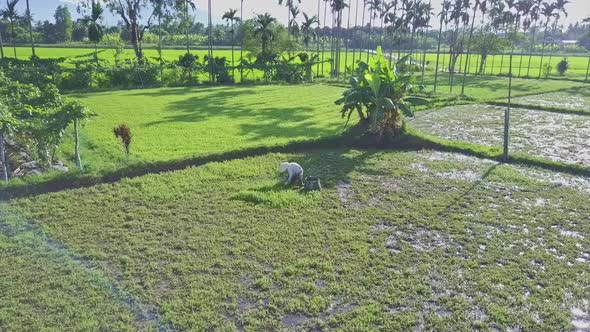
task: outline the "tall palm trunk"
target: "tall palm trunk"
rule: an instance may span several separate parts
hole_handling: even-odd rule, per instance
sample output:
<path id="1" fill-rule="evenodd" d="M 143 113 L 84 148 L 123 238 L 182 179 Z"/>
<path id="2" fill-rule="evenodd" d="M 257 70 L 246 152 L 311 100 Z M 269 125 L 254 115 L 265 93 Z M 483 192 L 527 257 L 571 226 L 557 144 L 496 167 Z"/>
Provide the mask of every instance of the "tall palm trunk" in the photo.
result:
<path id="1" fill-rule="evenodd" d="M 17 59 L 16 42 L 14 27 L 14 22 L 11 18 L 10 20 L 11 30 L 11 36 L 13 47 L 14 54 L 14 58 Z"/>
<path id="2" fill-rule="evenodd" d="M 79 119 L 74 119 L 75 142 L 75 161 L 77 166 L 79 170 L 83 171 L 83 166 L 81 161 L 80 152 L 79 128 Z"/>
<path id="3" fill-rule="evenodd" d="M 240 68 L 240 82 L 243 83 L 244 81 L 243 61 L 243 49 L 244 43 L 243 45 L 244 40 L 244 36 L 242 36 L 240 43 L 240 63 L 241 61 Z M 240 15 L 240 28 L 242 28 L 243 24 L 243 6 L 244 0 L 241 0 Z"/>
<path id="4" fill-rule="evenodd" d="M 374 22 L 373 15 L 373 10 L 372 5 L 369 9 L 369 30 L 368 43 L 366 53 L 366 60 L 368 64 L 369 62 L 370 51 L 372 47 L 371 43 L 372 41 L 372 34 L 373 20 Z"/>
<path id="5" fill-rule="evenodd" d="M 316 46 L 318 57 L 319 60 L 320 52 L 320 26 L 321 4 L 321 0 L 318 0 L 317 5 L 318 14 L 317 18 L 318 24 L 318 30 L 315 37 L 316 41 Z M 316 77 L 320 77 L 320 62 L 318 62 L 316 66 Z M 323 55 L 322 57 L 322 62 L 323 60 Z"/>
<path id="6" fill-rule="evenodd" d="M 590 56 L 588 60 L 586 75 L 585 78 L 585 82 L 587 82 L 589 77 L 590 69 Z"/>
<path id="7" fill-rule="evenodd" d="M 162 34 L 162 26 L 161 22 L 162 14 L 162 3 L 160 2 L 158 6 L 158 52 L 159 56 L 160 74 L 160 79 L 162 86 L 164 82 L 163 79 L 163 64 L 162 43 L 163 39 Z"/>
<path id="8" fill-rule="evenodd" d="M 186 52 L 189 53 L 190 53 L 190 49 L 189 32 L 189 21 L 188 0 L 185 0 L 185 11 L 186 29 L 185 33 L 186 35 Z"/>
<path id="9" fill-rule="evenodd" d="M 210 82 L 213 83 L 215 79 L 214 74 L 214 67 L 213 44 L 212 23 L 212 9 L 211 0 L 208 0 L 208 20 L 209 34 L 208 38 L 209 48 L 208 55 L 209 53 L 210 75 Z"/>
<path id="10" fill-rule="evenodd" d="M 4 132 L 0 130 L 0 162 L 2 162 L 3 168 L 3 181 L 8 182 L 9 165 L 8 164 L 6 154 L 5 145 Z"/>
<path id="11" fill-rule="evenodd" d="M 4 52 L 4 46 L 1 32 L 0 35 L 0 59 L 3 60 L 4 60 L 5 55 Z"/>
<path id="12" fill-rule="evenodd" d="M 363 0 L 363 10 L 361 26 L 361 37 L 364 36 L 365 15 L 366 13 L 366 4 L 367 4 L 366 0 Z M 362 48 L 361 49 L 359 52 L 359 60 L 361 60 L 363 51 Z M 368 48 L 368 41 L 366 47 Z"/>
<path id="13" fill-rule="evenodd" d="M 327 1 L 324 0 L 324 21 L 322 35 L 323 38 L 322 43 L 322 62 L 321 66 L 322 76 L 325 72 L 324 73 L 325 46 L 324 42 L 325 38 L 325 33 L 327 14 Z"/>
<path id="14" fill-rule="evenodd" d="M 437 55 L 435 67 L 435 74 L 434 87 L 433 92 L 436 93 L 438 76 L 439 64 L 440 53 L 442 36 L 443 22 L 443 15 L 441 14 L 440 24 L 438 37 L 437 46 Z"/>
<path id="15" fill-rule="evenodd" d="M 545 48 L 546 43 L 546 39 L 548 27 L 548 21 L 545 25 L 543 40 L 541 54 L 538 78 L 539 80 L 542 74 L 543 61 Z"/>
<path id="16" fill-rule="evenodd" d="M 359 0 L 356 0 L 355 20 L 353 30 L 357 30 L 356 29 L 358 25 L 358 14 L 359 4 Z M 356 45 L 353 45 L 353 60 L 352 58 L 353 66 L 354 66 L 356 62 Z M 351 37 L 355 36 L 354 35 L 353 33 Z M 349 32 L 350 34 L 350 31 Z"/>
<path id="17" fill-rule="evenodd" d="M 532 39 L 531 42 L 529 49 L 529 56 L 527 70 L 527 77 L 530 77 L 530 71 L 532 59 L 532 55 L 534 48 L 536 35 L 537 33 L 537 21 L 535 21 L 535 25 L 533 29 Z"/>
<path id="18" fill-rule="evenodd" d="M 350 24 L 351 12 L 351 8 L 352 0 L 349 0 L 348 9 L 348 16 L 347 29 L 346 33 L 344 37 L 345 41 L 345 59 L 344 63 L 345 67 L 345 73 L 348 66 L 348 52 L 350 40 Z"/>
<path id="19" fill-rule="evenodd" d="M 231 25 L 232 35 L 232 39 L 231 43 L 232 43 L 231 47 L 232 57 L 232 77 L 235 82 L 235 66 L 234 47 L 234 37 L 235 33 L 234 28 L 234 22 L 232 19 Z"/>
<path id="20" fill-rule="evenodd" d="M 30 10 L 29 1 L 30 0 L 26 0 L 26 6 L 29 29 L 30 40 L 32 53 L 32 57 L 35 58 L 36 56 L 35 48 L 35 44 L 33 36 L 32 16 L 32 14 Z"/>
<path id="21" fill-rule="evenodd" d="M 463 78 L 462 82 L 461 95 L 464 96 L 465 89 L 466 77 L 468 71 L 470 56 L 471 38 L 472 40 L 474 25 L 476 15 L 477 7 L 478 6 L 474 6 L 474 8 L 472 18 L 468 40 L 466 53 L 465 68 L 464 66 Z"/>

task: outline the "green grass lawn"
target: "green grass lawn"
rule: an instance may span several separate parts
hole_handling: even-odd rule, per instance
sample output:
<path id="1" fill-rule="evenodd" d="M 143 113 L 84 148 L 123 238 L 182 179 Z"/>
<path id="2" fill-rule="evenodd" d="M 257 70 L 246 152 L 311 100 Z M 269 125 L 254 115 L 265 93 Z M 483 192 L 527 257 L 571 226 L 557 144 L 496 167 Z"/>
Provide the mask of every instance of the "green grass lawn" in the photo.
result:
<path id="1" fill-rule="evenodd" d="M 205 165 L 171 173 L 149 175 L 108 184 L 13 200 L 0 205 L 1 229 L 31 229 L 2 237 L 0 264 L 11 268 L 0 270 L 0 284 L 9 287 L 0 306 L 0 330 L 22 330 L 32 326 L 41 328 L 102 329 L 167 326 L 179 330 L 346 330 L 509 330 L 571 330 L 574 324 L 588 323 L 590 236 L 589 179 L 438 152 L 392 152 L 346 149 L 342 150 L 317 150 L 295 154 L 275 154 Z M 277 166 L 283 160 L 299 161 L 310 175 L 320 176 L 326 189 L 313 195 L 281 187 Z M 42 292 L 29 292 L 32 280 L 24 277 L 32 273 L 44 282 L 34 286 Z M 122 299 L 104 288 L 108 285 L 128 295 Z M 66 308 L 81 302 L 85 305 L 66 312 L 51 309 Z M 142 308 L 154 309 L 148 320 Z M 98 306 L 87 305 L 92 301 L 100 301 Z"/>
<path id="2" fill-rule="evenodd" d="M 590 229 L 589 178 L 437 151 L 392 151 L 310 147 L 304 151 L 264 153 L 186 167 L 185 160 L 259 147 L 275 147 L 338 135 L 345 128 L 335 103 L 344 87 L 326 84 L 206 87 L 134 90 L 69 95 L 88 105 L 97 115 L 82 129 L 82 157 L 87 173 L 71 175 L 75 185 L 76 176 L 101 175 L 132 167 L 147 169 L 139 177 L 107 180 L 96 185 L 0 200 L 0 330 L 178 330 L 182 331 L 373 330 L 511 330 L 542 331 L 569 330 L 590 325 Z M 548 92 L 536 99 L 551 101 L 584 88 L 581 83 L 514 79 L 515 98 Z M 299 162 L 309 175 L 319 176 L 325 189 L 312 193 L 282 187 L 277 165 L 286 160 Z M 470 101 L 495 101 L 506 96 L 507 78 L 468 77 L 467 95 Z M 112 134 L 113 127 L 125 121 L 133 133 L 130 160 L 125 160 L 123 150 Z M 455 98 L 460 85 L 447 95 L 448 77 L 441 75 L 440 100 Z M 73 146 L 70 133 L 58 154 L 71 163 Z M 177 166 L 173 171 L 159 173 L 148 165 L 162 162 Z M 428 93 L 433 78 L 430 73 L 424 78 Z M 459 122 L 450 128 L 460 133 L 466 128 Z M 486 153 L 496 148 L 472 145 Z"/>
<path id="3" fill-rule="evenodd" d="M 337 106 L 333 103 L 342 94 L 342 88 L 326 85 L 302 85 L 292 86 L 268 85 L 268 86 L 156 89 L 123 91 L 73 95 L 97 114 L 82 131 L 83 142 L 82 157 L 89 172 L 102 172 L 116 169 L 135 163 L 178 160 L 217 153 L 261 146 L 283 145 L 290 142 L 314 139 L 335 135 L 344 130 L 344 121 L 339 116 Z M 112 129 L 120 123 L 128 123 L 133 134 L 130 159 L 126 162 L 122 147 L 112 134 Z M 62 148 L 68 159 L 72 156 L 73 146 L 71 140 Z"/>

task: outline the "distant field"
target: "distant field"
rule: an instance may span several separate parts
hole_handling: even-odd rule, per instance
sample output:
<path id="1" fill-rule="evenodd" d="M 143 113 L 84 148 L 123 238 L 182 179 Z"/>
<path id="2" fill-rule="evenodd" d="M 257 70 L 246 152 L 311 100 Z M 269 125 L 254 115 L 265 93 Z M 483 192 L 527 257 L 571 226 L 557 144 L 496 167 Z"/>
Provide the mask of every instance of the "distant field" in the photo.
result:
<path id="1" fill-rule="evenodd" d="M 521 63 L 521 55 L 515 54 L 512 61 L 514 76 L 527 76 L 538 78 L 541 61 L 541 56 L 532 56 L 530 70 L 528 69 L 529 57 L 523 55 Z M 72 58 L 85 55 L 89 56 L 94 52 L 94 48 L 37 48 L 37 54 L 42 58 L 56 58 L 61 57 Z M 579 79 L 584 79 L 590 56 L 579 55 L 581 56 L 567 56 L 570 67 L 566 73 L 564 78 Z M 509 54 L 504 55 L 488 56 L 485 69 L 486 75 L 509 74 Z M 343 71 L 346 65 L 350 65 L 361 57 L 365 60 L 367 56 L 366 52 L 348 50 L 348 56 L 341 59 L 341 68 Z M 560 55 L 548 55 L 543 58 L 543 63 L 550 63 L 553 68 L 550 77 L 560 77 L 555 69 L 557 64 L 564 57 Z M 185 49 L 163 50 L 163 57 L 168 61 L 177 60 L 180 55 L 185 54 Z M 427 70 L 432 72 L 435 68 L 437 53 L 426 53 Z M 469 67 L 469 72 L 474 74 L 479 68 L 480 56 L 470 56 Z M 439 60 L 439 71 L 447 70 L 449 61 L 449 54 L 441 54 Z M 23 47 L 17 47 L 17 54 L 18 58 L 27 58 L 31 56 L 31 48 Z M 99 57 L 105 60 L 113 61 L 115 52 L 111 49 L 103 49 Z M 214 50 L 214 56 L 222 56 L 231 59 L 231 50 L 225 48 Z M 159 57 L 156 49 L 144 49 L 145 56 L 155 61 Z M 463 71 L 467 57 L 463 54 L 457 62 L 457 71 Z M 190 51 L 201 59 L 207 54 L 206 50 L 199 49 Z M 122 58 L 134 58 L 134 51 L 126 48 Z M 330 74 L 330 65 L 326 62 L 323 67 L 324 76 Z M 415 61 L 422 62 L 422 55 L 417 50 L 414 56 Z M 236 48 L 234 58 L 236 62 L 240 59 L 239 48 Z M 330 57 L 330 51 L 324 51 L 324 57 L 327 61 Z M 6 48 L 7 54 L 12 55 L 12 49 Z M 396 50 L 392 54 L 397 57 Z"/>

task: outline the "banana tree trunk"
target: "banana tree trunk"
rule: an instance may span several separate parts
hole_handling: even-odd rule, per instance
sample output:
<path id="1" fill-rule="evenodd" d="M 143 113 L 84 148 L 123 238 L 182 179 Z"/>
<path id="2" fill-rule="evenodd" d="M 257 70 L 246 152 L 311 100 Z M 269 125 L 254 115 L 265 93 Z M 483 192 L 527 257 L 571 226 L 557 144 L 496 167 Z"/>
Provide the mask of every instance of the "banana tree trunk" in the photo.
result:
<path id="1" fill-rule="evenodd" d="M 83 166 L 81 161 L 80 152 L 79 128 L 79 119 L 75 119 L 74 121 L 75 141 L 75 161 L 78 168 L 81 172 L 83 170 Z"/>
<path id="2" fill-rule="evenodd" d="M 9 165 L 8 165 L 5 148 L 4 132 L 0 130 L 0 161 L 2 162 L 3 170 L 3 181 L 8 182 Z"/>

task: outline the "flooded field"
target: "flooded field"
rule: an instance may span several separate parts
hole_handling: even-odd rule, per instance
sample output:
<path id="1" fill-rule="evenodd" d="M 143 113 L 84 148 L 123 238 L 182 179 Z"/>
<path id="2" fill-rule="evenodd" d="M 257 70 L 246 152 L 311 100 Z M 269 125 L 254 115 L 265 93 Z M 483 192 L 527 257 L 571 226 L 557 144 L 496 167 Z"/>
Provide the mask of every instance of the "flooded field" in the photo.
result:
<path id="1" fill-rule="evenodd" d="M 571 91 L 556 92 L 539 95 L 535 95 L 516 98 L 512 101 L 517 104 L 522 105 L 529 105 L 532 107 L 536 106 L 578 111 L 587 111 L 590 115 L 590 90 L 587 91 L 583 90 L 573 90 Z"/>
<path id="2" fill-rule="evenodd" d="M 572 163 L 579 163 L 590 167 L 590 116 L 566 114 L 517 108 L 511 110 L 510 125 L 510 148 L 512 152 L 520 152 L 557 161 Z M 425 112 L 419 112 L 411 122 L 417 129 L 438 137 L 450 140 L 468 142 L 488 146 L 501 146 L 503 142 L 504 107 L 484 105 L 463 105 L 461 106 L 452 106 Z"/>

